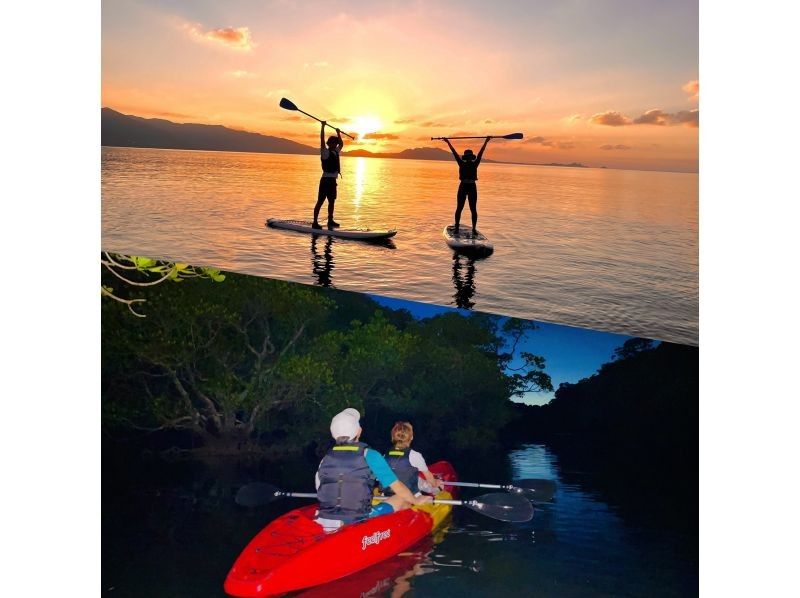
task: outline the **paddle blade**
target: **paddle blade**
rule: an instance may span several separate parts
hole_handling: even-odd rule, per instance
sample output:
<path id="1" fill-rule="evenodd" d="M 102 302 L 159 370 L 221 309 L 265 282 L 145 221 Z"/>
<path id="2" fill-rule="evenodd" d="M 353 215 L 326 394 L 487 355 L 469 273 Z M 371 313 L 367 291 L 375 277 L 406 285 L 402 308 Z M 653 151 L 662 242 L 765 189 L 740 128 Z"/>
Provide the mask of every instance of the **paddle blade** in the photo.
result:
<path id="1" fill-rule="evenodd" d="M 280 107 L 289 110 L 298 110 L 297 106 L 292 102 L 286 98 L 281 98 L 280 103 Z"/>
<path id="2" fill-rule="evenodd" d="M 511 140 L 512 139 L 522 139 L 524 134 L 520 133 L 511 133 L 513 134 L 504 135 L 503 138 Z"/>
<path id="3" fill-rule="evenodd" d="M 275 500 L 279 495 L 279 489 L 269 483 L 250 483 L 240 488 L 235 497 L 235 502 L 240 505 L 248 507 L 252 507 L 261 506 L 269 503 Z"/>
<path id="4" fill-rule="evenodd" d="M 467 505 L 473 510 L 482 514 L 502 521 L 518 523 L 526 522 L 532 519 L 534 511 L 531 502 L 522 496 L 517 494 L 499 493 L 491 493 L 482 496 L 472 501 Z"/>
<path id="5" fill-rule="evenodd" d="M 556 490 L 556 485 L 554 481 L 546 479 L 524 479 L 515 481 L 509 492 L 526 497 L 531 500 L 542 502 L 548 501 L 552 499 Z"/>

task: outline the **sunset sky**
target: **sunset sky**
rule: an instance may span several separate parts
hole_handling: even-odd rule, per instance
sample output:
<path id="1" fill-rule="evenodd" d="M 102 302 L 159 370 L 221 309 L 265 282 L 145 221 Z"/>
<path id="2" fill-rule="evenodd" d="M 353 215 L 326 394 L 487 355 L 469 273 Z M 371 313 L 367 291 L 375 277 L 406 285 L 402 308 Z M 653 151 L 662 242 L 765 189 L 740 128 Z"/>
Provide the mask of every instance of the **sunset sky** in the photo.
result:
<path id="1" fill-rule="evenodd" d="M 445 144 L 430 141 L 430 136 L 525 133 L 525 140 L 492 143 L 486 157 L 521 162 L 581 162 L 592 166 L 697 172 L 698 154 L 698 22 L 696 1 L 626 0 L 573 0 L 425 2 L 198 0 L 105 0 L 102 5 L 102 105 L 127 114 L 186 122 L 219 124 L 316 145 L 320 129 L 312 119 L 278 108 L 280 97 L 288 97 L 305 111 L 326 119 L 361 138 L 345 147 L 387 151 Z"/>

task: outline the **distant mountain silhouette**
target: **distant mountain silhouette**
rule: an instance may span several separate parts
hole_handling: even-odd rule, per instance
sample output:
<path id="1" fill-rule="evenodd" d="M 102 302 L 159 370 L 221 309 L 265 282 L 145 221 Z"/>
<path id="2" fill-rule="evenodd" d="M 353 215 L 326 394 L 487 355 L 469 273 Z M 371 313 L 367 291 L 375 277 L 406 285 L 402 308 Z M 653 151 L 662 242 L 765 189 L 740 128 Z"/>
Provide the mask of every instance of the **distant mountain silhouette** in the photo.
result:
<path id="1" fill-rule="evenodd" d="M 156 118 L 146 118 L 123 114 L 110 108 L 101 108 L 101 145 L 108 146 L 217 151 L 229 151 L 317 155 L 318 149 L 288 139 L 232 129 L 221 125 L 178 123 Z M 371 152 L 363 149 L 345 150 L 343 156 L 447 161 L 453 159 L 451 152 L 440 148 L 423 147 L 407 149 L 394 153 Z M 499 161 L 486 158 L 482 162 L 533 165 L 544 165 L 532 163 Z M 548 166 L 587 167 L 580 163 L 564 164 L 552 163 Z"/>
<path id="2" fill-rule="evenodd" d="M 123 114 L 109 108 L 103 108 L 101 112 L 101 144 L 109 146 L 222 151 L 235 151 L 315 155 L 320 150 L 287 139 L 231 129 L 220 125 L 188 124 L 181 124 L 161 119 L 149 119 Z"/>
<path id="3" fill-rule="evenodd" d="M 369 157 L 430 160 L 452 160 L 452 153 L 438 148 L 424 147 L 418 148 L 407 149 L 394 153 L 389 153 L 371 152 L 367 150 L 358 150 L 346 151 L 344 155 L 355 157 Z"/>

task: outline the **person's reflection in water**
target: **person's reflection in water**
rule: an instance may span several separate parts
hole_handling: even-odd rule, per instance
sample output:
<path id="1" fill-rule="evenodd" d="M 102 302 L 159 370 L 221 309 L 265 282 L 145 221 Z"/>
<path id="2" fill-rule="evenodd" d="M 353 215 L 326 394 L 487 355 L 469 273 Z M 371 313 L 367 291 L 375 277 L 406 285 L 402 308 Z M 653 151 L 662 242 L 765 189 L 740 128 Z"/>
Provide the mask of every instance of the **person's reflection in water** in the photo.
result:
<path id="1" fill-rule="evenodd" d="M 312 259 L 312 271 L 317 279 L 316 285 L 326 287 L 333 287 L 332 278 L 331 274 L 334 267 L 332 252 L 333 237 L 326 236 L 324 242 L 324 248 L 321 255 L 318 248 L 318 243 L 320 243 L 320 235 L 312 235 L 311 247 Z"/>
<path id="2" fill-rule="evenodd" d="M 453 296 L 457 307 L 464 309 L 472 309 L 475 303 L 472 299 L 475 293 L 475 258 L 458 253 L 454 253 L 453 260 L 453 283 L 456 291 Z"/>

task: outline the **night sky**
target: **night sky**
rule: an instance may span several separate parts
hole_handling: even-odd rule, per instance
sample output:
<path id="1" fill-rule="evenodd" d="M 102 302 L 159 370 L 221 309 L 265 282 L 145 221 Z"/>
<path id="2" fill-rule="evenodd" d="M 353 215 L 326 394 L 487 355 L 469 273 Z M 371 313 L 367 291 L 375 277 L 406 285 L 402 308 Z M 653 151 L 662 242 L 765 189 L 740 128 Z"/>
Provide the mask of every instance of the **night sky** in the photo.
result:
<path id="1" fill-rule="evenodd" d="M 632 337 L 625 335 L 608 333 L 560 325 L 537 322 L 539 329 L 528 335 L 528 339 L 518 345 L 517 353 L 524 350 L 546 358 L 545 370 L 551 377 L 554 390 L 563 382 L 576 382 L 595 373 L 601 365 L 611 360 L 614 350 Z M 406 309 L 417 319 L 431 317 L 442 313 L 455 311 L 468 316 L 469 311 L 393 298 L 370 295 L 373 300 L 391 309 Z M 544 404 L 553 398 L 553 393 L 529 393 L 522 401 L 528 404 Z M 520 365 L 512 362 L 512 366 Z"/>

